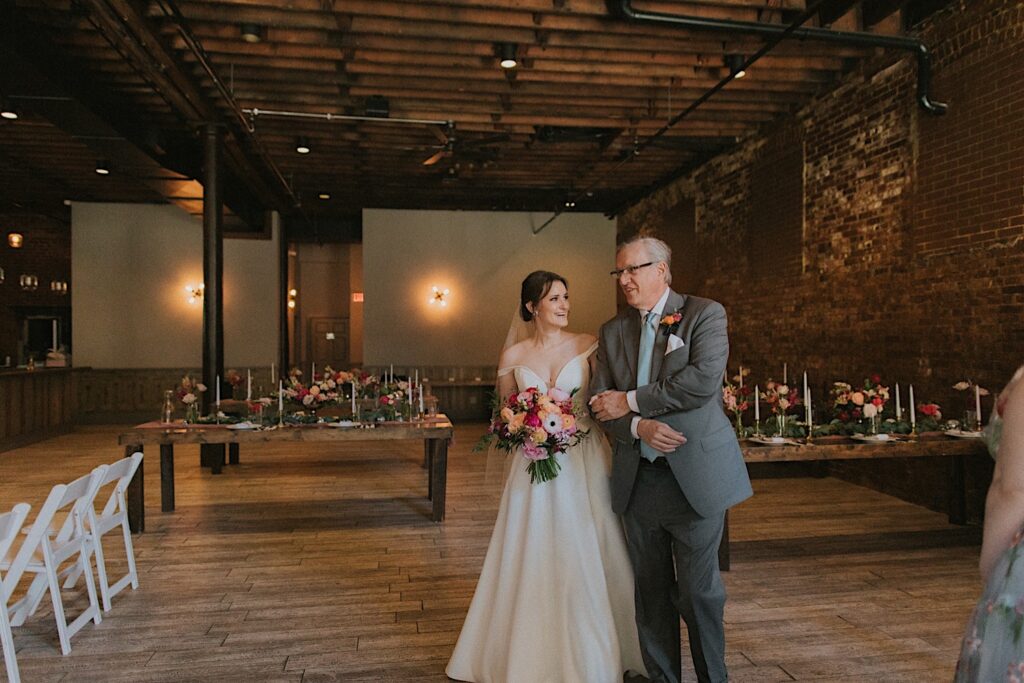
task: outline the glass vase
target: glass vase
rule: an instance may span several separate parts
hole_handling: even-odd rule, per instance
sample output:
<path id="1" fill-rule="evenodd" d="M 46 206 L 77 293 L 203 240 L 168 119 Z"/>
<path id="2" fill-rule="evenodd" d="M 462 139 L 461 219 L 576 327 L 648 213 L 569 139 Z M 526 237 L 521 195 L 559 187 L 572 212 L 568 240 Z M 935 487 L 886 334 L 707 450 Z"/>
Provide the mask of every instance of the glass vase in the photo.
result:
<path id="1" fill-rule="evenodd" d="M 165 424 L 170 424 L 173 420 L 174 406 L 172 398 L 173 392 L 172 390 L 166 390 L 164 393 L 164 400 L 161 415 L 161 422 Z"/>
<path id="2" fill-rule="evenodd" d="M 776 414 L 777 432 L 777 436 L 781 437 L 785 437 L 788 423 L 788 416 L 784 414 Z"/>
<path id="3" fill-rule="evenodd" d="M 199 415 L 198 402 L 194 402 L 186 404 L 185 413 L 185 422 L 189 424 L 195 424 L 198 420 Z"/>
<path id="4" fill-rule="evenodd" d="M 735 429 L 737 438 L 742 439 L 745 437 L 745 429 L 742 420 L 742 412 L 735 412 Z"/>

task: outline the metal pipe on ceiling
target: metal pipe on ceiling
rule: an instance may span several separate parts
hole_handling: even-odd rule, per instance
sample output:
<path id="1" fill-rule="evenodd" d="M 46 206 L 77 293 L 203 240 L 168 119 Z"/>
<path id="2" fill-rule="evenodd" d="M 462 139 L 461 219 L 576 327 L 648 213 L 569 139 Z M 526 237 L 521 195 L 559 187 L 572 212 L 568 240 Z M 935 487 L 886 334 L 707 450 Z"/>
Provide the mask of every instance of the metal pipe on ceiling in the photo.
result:
<path id="1" fill-rule="evenodd" d="M 931 99 L 931 59 L 928 47 L 916 38 L 860 32 L 836 31 L 814 27 L 802 27 L 790 30 L 788 26 L 759 22 L 737 21 L 637 10 L 632 7 L 632 0 L 619 0 L 618 4 L 608 2 L 612 8 L 631 20 L 649 23 L 668 24 L 692 29 L 746 34 L 760 36 L 778 36 L 787 32 L 790 37 L 802 40 L 813 40 L 853 46 L 892 48 L 912 52 L 917 56 L 917 101 L 922 108 L 934 115 L 944 114 L 948 105 Z"/>
<path id="2" fill-rule="evenodd" d="M 328 112 L 323 114 L 282 110 L 270 110 L 254 108 L 241 110 L 255 119 L 263 116 L 287 118 L 294 118 L 313 119 L 331 121 L 356 121 L 382 123 L 422 125 L 453 126 L 452 120 L 438 120 L 382 117 L 358 115 L 345 115 Z"/>
<path id="3" fill-rule="evenodd" d="M 291 208 L 301 211 L 301 202 L 265 148 L 252 132 L 245 114 L 231 92 L 223 82 L 214 69 L 204 49 L 189 27 L 185 18 L 173 0 L 157 0 L 157 4 L 168 18 L 172 20 L 179 34 L 228 106 L 234 118 L 238 121 L 246 139 L 277 183 L 284 191 L 285 195 L 292 204 Z"/>

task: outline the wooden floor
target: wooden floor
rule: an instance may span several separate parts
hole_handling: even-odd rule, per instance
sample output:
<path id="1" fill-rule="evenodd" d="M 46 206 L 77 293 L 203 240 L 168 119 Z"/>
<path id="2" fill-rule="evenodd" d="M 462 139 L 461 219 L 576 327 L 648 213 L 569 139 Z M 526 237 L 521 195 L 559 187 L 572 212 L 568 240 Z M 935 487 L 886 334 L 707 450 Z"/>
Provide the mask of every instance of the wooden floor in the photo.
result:
<path id="1" fill-rule="evenodd" d="M 14 634 L 24 681 L 440 681 L 481 567 L 497 505 L 494 469 L 470 449 L 483 427 L 460 427 L 450 455 L 448 516 L 442 525 L 429 522 L 421 444 L 410 443 L 399 451 L 386 442 L 300 453 L 285 445 L 252 447 L 242 451 L 242 463 L 215 477 L 198 468 L 198 448 L 176 448 L 177 512 L 160 513 L 157 453 L 151 453 L 146 473 L 147 533 L 135 538 L 142 587 L 119 595 L 100 626 L 88 625 L 72 641 L 73 653 L 62 658 L 48 602 Z M 833 478 L 756 479 L 754 498 L 732 511 L 733 570 L 726 575 L 728 664 L 734 681 L 942 681 L 951 679 L 962 628 L 980 588 L 976 575 L 978 531 L 948 526 L 944 516 Z M 119 457 L 115 429 L 95 427 L 0 455 L 0 509 L 22 500 L 39 505 L 51 486 Z"/>

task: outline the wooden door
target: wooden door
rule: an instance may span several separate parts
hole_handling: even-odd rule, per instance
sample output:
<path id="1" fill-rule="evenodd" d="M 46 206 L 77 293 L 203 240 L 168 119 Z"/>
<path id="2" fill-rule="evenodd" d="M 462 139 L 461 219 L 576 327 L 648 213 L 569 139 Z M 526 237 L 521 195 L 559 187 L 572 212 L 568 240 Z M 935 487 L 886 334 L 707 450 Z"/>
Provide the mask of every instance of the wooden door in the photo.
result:
<path id="1" fill-rule="evenodd" d="M 350 361 L 349 352 L 349 318 L 317 317 L 309 318 L 308 348 L 310 361 L 315 362 L 318 366 L 331 365 L 335 370 L 348 369 Z"/>

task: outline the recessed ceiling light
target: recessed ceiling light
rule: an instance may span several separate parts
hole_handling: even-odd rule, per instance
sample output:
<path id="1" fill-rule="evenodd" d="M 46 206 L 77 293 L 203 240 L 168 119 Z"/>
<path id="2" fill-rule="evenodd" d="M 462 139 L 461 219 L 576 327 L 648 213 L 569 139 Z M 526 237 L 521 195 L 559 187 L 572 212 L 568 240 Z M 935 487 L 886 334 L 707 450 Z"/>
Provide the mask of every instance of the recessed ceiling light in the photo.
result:
<path id="1" fill-rule="evenodd" d="M 263 38 L 265 27 L 255 23 L 242 23 L 240 27 L 241 36 L 244 41 L 251 43 L 259 43 Z"/>
<path id="2" fill-rule="evenodd" d="M 516 55 L 517 49 L 517 45 L 513 43 L 499 43 L 497 47 L 500 60 L 499 65 L 505 69 L 511 69 L 516 68 L 518 64 Z"/>
<path id="3" fill-rule="evenodd" d="M 746 75 L 746 71 L 742 68 L 744 63 L 746 60 L 744 56 L 740 54 L 726 54 L 724 57 L 725 66 L 729 69 L 731 75 L 738 79 L 742 78 Z"/>

